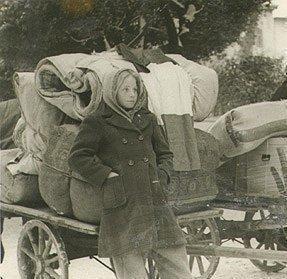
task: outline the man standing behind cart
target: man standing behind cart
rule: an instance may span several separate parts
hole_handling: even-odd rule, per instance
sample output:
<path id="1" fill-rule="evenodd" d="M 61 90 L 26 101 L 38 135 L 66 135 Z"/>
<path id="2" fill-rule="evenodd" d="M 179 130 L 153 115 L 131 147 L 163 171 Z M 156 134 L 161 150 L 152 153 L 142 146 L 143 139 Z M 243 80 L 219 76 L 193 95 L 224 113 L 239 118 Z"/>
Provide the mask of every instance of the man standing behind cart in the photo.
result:
<path id="1" fill-rule="evenodd" d="M 84 177 L 91 184 L 102 189 L 103 214 L 101 219 L 98 252 L 99 257 L 109 257 L 113 259 L 117 277 L 121 279 L 143 279 L 148 278 L 145 268 L 144 258 L 148 256 L 153 258 L 162 279 L 192 279 L 189 268 L 185 246 L 186 241 L 173 213 L 167 202 L 164 188 L 169 182 L 169 174 L 172 167 L 173 154 L 169 149 L 168 144 L 161 128 L 157 123 L 156 117 L 146 109 L 147 99 L 140 77 L 133 70 L 121 69 L 108 74 L 103 83 L 103 96 L 104 104 L 103 108 L 90 114 L 81 124 L 79 133 L 76 138 L 69 157 L 69 163 L 72 169 Z"/>

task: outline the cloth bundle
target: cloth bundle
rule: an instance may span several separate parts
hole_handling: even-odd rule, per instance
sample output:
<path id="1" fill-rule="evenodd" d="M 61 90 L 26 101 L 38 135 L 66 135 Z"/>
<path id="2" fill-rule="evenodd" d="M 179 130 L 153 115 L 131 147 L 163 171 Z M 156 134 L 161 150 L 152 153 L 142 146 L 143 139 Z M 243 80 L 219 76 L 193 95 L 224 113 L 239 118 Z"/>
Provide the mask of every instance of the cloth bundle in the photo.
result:
<path id="1" fill-rule="evenodd" d="M 10 110 L 6 110 L 5 118 L 10 121 L 5 121 L 6 125 L 15 126 L 9 133 L 13 133 L 12 138 L 17 149 L 10 149 L 5 153 L 1 153 L 1 160 L 3 155 L 2 169 L 1 172 L 2 201 L 11 203 L 28 204 L 29 206 L 43 202 L 39 192 L 38 183 L 38 176 L 42 161 L 42 157 L 46 149 L 47 138 L 49 137 L 50 129 L 55 125 L 60 125 L 66 117 L 64 113 L 56 107 L 51 105 L 38 95 L 34 85 L 34 73 L 15 73 L 13 79 L 15 93 L 18 101 L 12 100 L 14 108 L 16 105 L 15 113 Z M 21 111 L 21 118 L 19 119 L 19 113 L 16 114 L 17 111 Z M 18 120 L 16 125 L 14 123 Z M 9 125 L 13 122 L 13 125 Z"/>
<path id="2" fill-rule="evenodd" d="M 167 62 L 162 64 L 150 64 L 146 67 L 150 70 L 150 73 L 140 73 L 148 93 L 148 103 L 149 109 L 157 116 L 159 124 L 164 124 L 171 150 L 174 152 L 174 169 L 177 171 L 188 171 L 198 169 L 200 168 L 200 164 L 193 124 L 193 113 L 192 109 L 193 103 L 193 88 L 188 75 L 182 68 L 170 62 Z"/>
<path id="3" fill-rule="evenodd" d="M 0 150 L 0 158 L 1 156 L 0 165 L 0 200 L 6 203 L 26 205 L 31 206 L 43 203 L 43 201 L 40 195 L 38 187 L 38 177 L 35 175 L 29 175 L 21 173 L 14 175 L 11 174 L 7 167 L 8 166 L 18 159 L 19 154 L 21 154 L 21 150 L 17 148 L 13 149 L 5 150 Z"/>
<path id="4" fill-rule="evenodd" d="M 61 215 L 74 216 L 78 219 L 86 222 L 95 223 L 99 222 L 102 211 L 101 194 L 101 190 L 97 187 L 86 182 L 82 177 L 75 173 L 73 173 L 68 165 L 68 158 L 70 149 L 78 132 L 78 125 L 62 125 L 60 126 L 55 126 L 51 131 L 46 151 L 43 157 L 43 163 L 40 170 L 39 177 L 39 182 L 40 192 L 43 198 L 50 208 L 51 208 Z"/>
<path id="5" fill-rule="evenodd" d="M 49 103 L 57 107 L 70 117 L 77 120 L 82 120 L 92 111 L 97 110 L 102 97 L 102 93 L 101 89 L 103 76 L 115 68 L 127 68 L 136 70 L 132 63 L 125 61 L 116 53 L 110 53 L 104 52 L 99 54 L 91 55 L 79 53 L 73 54 L 64 54 L 45 58 L 38 63 L 36 71 L 35 84 L 39 94 Z"/>
<path id="6" fill-rule="evenodd" d="M 45 151 L 47 139 L 49 136 L 50 129 L 55 125 L 59 125 L 65 120 L 65 114 L 56 107 L 53 106 L 40 97 L 37 92 L 34 85 L 34 73 L 15 73 L 13 78 L 15 93 L 17 97 L 21 112 L 21 117 L 18 121 L 13 134 L 13 139 L 16 146 L 22 150 L 21 159 L 16 163 L 9 165 L 9 169 L 12 175 L 23 173 L 37 175 L 42 161 L 42 156 Z"/>
<path id="7" fill-rule="evenodd" d="M 213 136 L 206 132 L 196 129 L 195 128 L 196 139 L 198 143 L 199 156 L 200 156 L 201 169 L 188 172 L 181 172 L 173 171 L 171 178 L 171 182 L 168 186 L 169 197 L 169 201 L 176 211 L 189 207 L 202 202 L 206 205 L 206 202 L 214 199 L 218 193 L 218 187 L 217 189 L 215 170 L 219 166 L 221 154 L 219 142 Z"/>
<path id="8" fill-rule="evenodd" d="M 22 117 L 26 124 L 43 138 L 44 142 L 48 137 L 50 132 L 50 128 L 54 125 L 60 125 L 64 121 L 65 115 L 61 110 L 45 101 L 38 93 L 35 87 L 35 74 L 30 72 L 16 72 L 13 77 L 14 89 L 20 106 Z"/>
<path id="9" fill-rule="evenodd" d="M 194 121 L 202 121 L 210 115 L 213 111 L 215 107 L 217 101 L 219 88 L 218 79 L 218 75 L 214 70 L 187 59 L 182 56 L 178 54 L 168 54 L 167 56 L 171 58 L 177 62 L 188 74 L 191 80 L 193 87 L 193 95 L 194 95 L 192 108 L 193 110 Z"/>
<path id="10" fill-rule="evenodd" d="M 254 149 L 264 142 L 268 138 L 287 135 L 287 101 L 279 101 L 277 102 L 265 102 L 252 104 L 243 106 L 233 109 L 220 117 L 209 129 L 208 132 L 212 134 L 215 138 L 219 140 L 222 149 L 226 158 L 221 158 L 224 160 L 246 153 Z"/>
<path id="11" fill-rule="evenodd" d="M 60 109 L 66 114 L 72 118 L 77 120 L 81 120 L 92 111 L 98 107 L 102 97 L 102 82 L 105 75 L 115 69 L 127 68 L 137 71 L 138 62 L 157 61 L 161 64 L 149 63 L 144 63 L 144 67 L 149 73 L 140 72 L 149 97 L 149 109 L 156 114 L 160 124 L 165 124 L 169 142 L 172 150 L 176 155 L 174 162 L 176 170 L 183 171 L 187 171 L 201 168 L 200 167 L 199 159 L 193 126 L 193 108 L 194 86 L 187 71 L 174 63 L 173 59 L 154 51 L 143 53 L 146 55 L 140 55 L 136 52 L 133 52 L 129 49 L 122 46 L 119 48 L 123 56 L 115 52 L 104 52 L 91 55 L 77 53 L 75 54 L 65 54 L 43 59 L 38 64 L 35 75 L 35 84 L 39 94 L 47 101 Z M 186 128 L 177 131 L 180 136 L 177 140 L 175 133 L 170 132 L 176 127 L 182 127 Z"/>
<path id="12" fill-rule="evenodd" d="M 0 121 L 0 149 L 3 150 L 8 149 L 15 148 L 15 145 L 12 139 L 13 132 L 17 122 L 21 116 L 21 113 L 19 108 L 18 101 L 15 99 L 14 99 L 6 101 L 0 102 L 0 116 L 1 114 Z"/>

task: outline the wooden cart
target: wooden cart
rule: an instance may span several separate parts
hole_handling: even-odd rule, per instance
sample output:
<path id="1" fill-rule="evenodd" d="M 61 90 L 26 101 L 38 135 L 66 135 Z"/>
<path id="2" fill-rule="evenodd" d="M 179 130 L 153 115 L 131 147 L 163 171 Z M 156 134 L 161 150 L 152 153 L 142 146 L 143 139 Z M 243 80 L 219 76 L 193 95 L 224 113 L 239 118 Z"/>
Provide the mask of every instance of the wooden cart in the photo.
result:
<path id="1" fill-rule="evenodd" d="M 241 258 L 249 258 L 254 265 L 261 270 L 267 272 L 277 272 L 287 267 L 287 197 L 283 195 L 280 198 L 269 198 L 247 197 L 225 199 L 224 202 L 216 200 L 212 205 L 218 208 L 227 209 L 240 211 L 244 213 L 244 219 L 239 221 L 237 220 L 228 220 L 221 218 L 216 220 L 222 242 L 234 241 L 243 245 L 246 249 L 242 250 L 238 250 L 238 253 L 230 253 L 222 247 L 218 250 L 220 256 Z"/>
<path id="2" fill-rule="evenodd" d="M 89 257 L 96 260 L 112 271 L 113 271 L 113 265 L 109 266 L 97 258 L 97 241 L 99 230 L 99 226 L 82 222 L 69 218 L 57 215 L 47 208 L 30 208 L 22 206 L 0 203 L 1 209 L 1 234 L 3 229 L 4 218 L 22 217 L 23 221 L 23 225 L 18 242 L 17 253 L 18 263 L 18 267 L 21 278 L 42 279 L 52 278 L 61 279 L 65 279 L 69 278 L 68 272 L 69 262 L 74 259 L 85 257 Z M 222 214 L 222 210 L 216 209 L 203 208 L 200 210 L 184 214 L 179 214 L 178 219 L 179 223 L 187 237 L 189 243 L 195 243 L 204 247 L 212 246 L 219 247 L 220 243 L 219 233 L 215 219 L 218 219 Z M 198 272 L 195 278 L 210 278 L 216 270 L 219 260 L 219 256 L 203 256 L 199 254 L 195 255 L 191 254 L 192 248 L 189 244 L 187 250 L 189 254 L 189 260 L 191 269 Z M 151 259 L 147 259 L 147 270 L 151 279 L 160 278 Z M 4 249 L 1 249 L 1 263 L 4 256 Z"/>

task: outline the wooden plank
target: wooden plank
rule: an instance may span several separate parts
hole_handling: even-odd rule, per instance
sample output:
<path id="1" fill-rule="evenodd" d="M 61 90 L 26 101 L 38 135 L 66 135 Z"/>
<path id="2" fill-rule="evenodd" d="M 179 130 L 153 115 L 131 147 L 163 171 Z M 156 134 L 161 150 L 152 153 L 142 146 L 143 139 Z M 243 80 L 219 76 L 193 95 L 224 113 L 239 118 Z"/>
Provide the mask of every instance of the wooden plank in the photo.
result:
<path id="1" fill-rule="evenodd" d="M 253 211 L 262 209 L 266 209 L 269 207 L 266 205 L 249 205 L 251 206 L 241 204 L 239 203 L 221 202 L 215 202 L 217 203 L 213 203 L 210 205 L 214 208 L 223 209 L 233 210 L 242 211 Z"/>
<path id="2" fill-rule="evenodd" d="M 0 202 L 0 209 L 1 211 L 14 214 L 20 217 L 26 217 L 30 218 L 44 221 L 56 226 L 67 228 L 73 230 L 84 233 L 92 235 L 99 235 L 99 226 L 82 222 L 80 221 L 58 215 L 48 208 L 39 208 L 35 209 L 17 205 L 6 204 Z"/>
<path id="3" fill-rule="evenodd" d="M 246 233 L 246 231 L 265 230 L 281 229 L 287 227 L 287 215 L 286 218 L 282 218 L 275 220 L 256 220 L 248 222 L 246 221 L 220 220 L 219 222 L 219 226 L 220 228 L 224 228 L 225 230 L 229 229 L 234 230 L 241 231 Z"/>
<path id="4" fill-rule="evenodd" d="M 287 251 L 262 250 L 256 249 L 239 248 L 233 247 L 221 246 L 209 245 L 211 246 L 195 245 L 188 245 L 187 250 L 188 254 L 197 255 L 216 256 L 220 257 L 237 258 L 244 258 L 262 260 L 267 260 L 274 261 L 283 262 L 287 263 Z"/>
<path id="5" fill-rule="evenodd" d="M 223 212 L 223 210 L 219 209 L 209 209 L 211 210 L 206 210 L 202 211 L 189 213 L 177 216 L 177 218 L 180 224 L 183 223 L 184 223 L 197 220 L 203 220 L 222 216 Z"/>

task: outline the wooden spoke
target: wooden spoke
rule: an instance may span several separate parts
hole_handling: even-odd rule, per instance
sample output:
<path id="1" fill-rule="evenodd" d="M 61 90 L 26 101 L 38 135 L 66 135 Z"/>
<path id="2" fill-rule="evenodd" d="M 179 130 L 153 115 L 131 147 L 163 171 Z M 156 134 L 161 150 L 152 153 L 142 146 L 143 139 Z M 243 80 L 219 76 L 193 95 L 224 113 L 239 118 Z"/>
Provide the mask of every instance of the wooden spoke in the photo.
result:
<path id="1" fill-rule="evenodd" d="M 274 231 L 270 230 L 262 230 L 257 232 L 254 236 L 250 235 L 243 238 L 244 247 L 249 248 L 270 250 L 280 250 L 280 245 L 278 245 L 278 235 L 280 235 L 281 231 L 275 230 Z M 268 272 L 277 272 L 285 268 L 287 265 L 282 262 L 277 262 L 268 260 L 257 260 L 251 259 L 250 261 L 258 268 L 263 271 Z M 258 212 L 261 219 L 258 220 L 258 214 L 253 211 L 248 211 L 246 212 L 244 221 L 248 222 L 252 222 L 256 221 L 257 222 L 263 220 L 268 219 L 269 213 L 267 210 L 259 210 Z M 282 247 L 286 249 L 287 248 L 284 242 L 279 242 L 280 244 L 282 243 Z"/>
<path id="2" fill-rule="evenodd" d="M 58 256 L 54 256 L 53 258 L 45 260 L 45 263 L 47 266 L 51 264 L 51 263 L 55 263 L 53 262 L 59 261 L 59 256 L 57 255 Z"/>
<path id="3" fill-rule="evenodd" d="M 192 272 L 193 267 L 195 258 L 194 256 L 190 256 L 189 263 L 190 271 Z"/>
<path id="4" fill-rule="evenodd" d="M 205 255 L 204 257 L 209 261 L 211 261 L 212 257 L 210 256 Z"/>
<path id="5" fill-rule="evenodd" d="M 203 235 L 204 232 L 207 227 L 207 224 L 204 224 L 200 229 L 198 232 L 198 234 L 197 234 L 199 237 Z"/>
<path id="6" fill-rule="evenodd" d="M 36 261 L 36 258 L 34 254 L 26 248 L 24 246 L 23 248 L 22 246 L 21 251 L 31 259 L 34 261 Z"/>
<path id="7" fill-rule="evenodd" d="M 45 260 L 49 254 L 50 253 L 53 242 L 52 239 L 49 238 L 49 239 L 43 252 L 42 258 L 43 257 Z"/>
<path id="8" fill-rule="evenodd" d="M 50 224 L 46 224 L 39 220 L 31 220 L 26 222 L 21 231 L 17 247 L 18 263 L 18 267 L 21 278 L 34 279 L 68 279 L 68 263 L 69 265 L 64 243 L 57 230 L 54 229 Z M 53 246 L 53 254 L 50 253 Z"/>
<path id="9" fill-rule="evenodd" d="M 186 222 L 182 228 L 187 230 L 188 234 L 187 238 L 188 244 L 197 244 L 209 246 L 210 244 L 219 245 L 221 244 L 218 228 L 215 219 L 212 218 L 208 219 L 191 221 L 187 225 Z M 213 256 L 200 256 L 192 254 L 192 250 L 188 250 L 189 260 L 189 265 L 192 275 L 194 279 L 210 279 L 215 272 L 219 262 L 219 257 Z"/>
<path id="10" fill-rule="evenodd" d="M 265 214 L 263 210 L 260 210 L 260 216 L 262 220 L 266 219 L 266 218 Z"/>
<path id="11" fill-rule="evenodd" d="M 46 273 L 48 273 L 48 275 L 54 277 L 56 279 L 61 279 L 60 275 L 53 270 L 52 268 L 48 267 L 46 267 L 45 270 Z"/>
<path id="12" fill-rule="evenodd" d="M 39 247 L 38 251 L 39 255 L 42 255 L 43 252 L 45 247 L 44 232 L 39 226 L 38 229 L 38 236 L 39 234 L 38 243 L 38 249 Z"/>
<path id="13" fill-rule="evenodd" d="M 31 230 L 27 231 L 27 234 L 30 241 L 32 247 L 35 254 L 36 255 L 38 255 L 38 249 L 35 238 L 34 239 L 34 235 L 33 235 Z"/>
<path id="14" fill-rule="evenodd" d="M 204 273 L 204 268 L 203 264 L 202 259 L 200 256 L 196 256 L 197 263 L 199 268 L 200 274 L 203 275 Z"/>
<path id="15" fill-rule="evenodd" d="M 52 278 L 47 272 L 46 274 L 46 270 L 45 273 L 43 275 L 43 279 L 52 279 Z"/>

